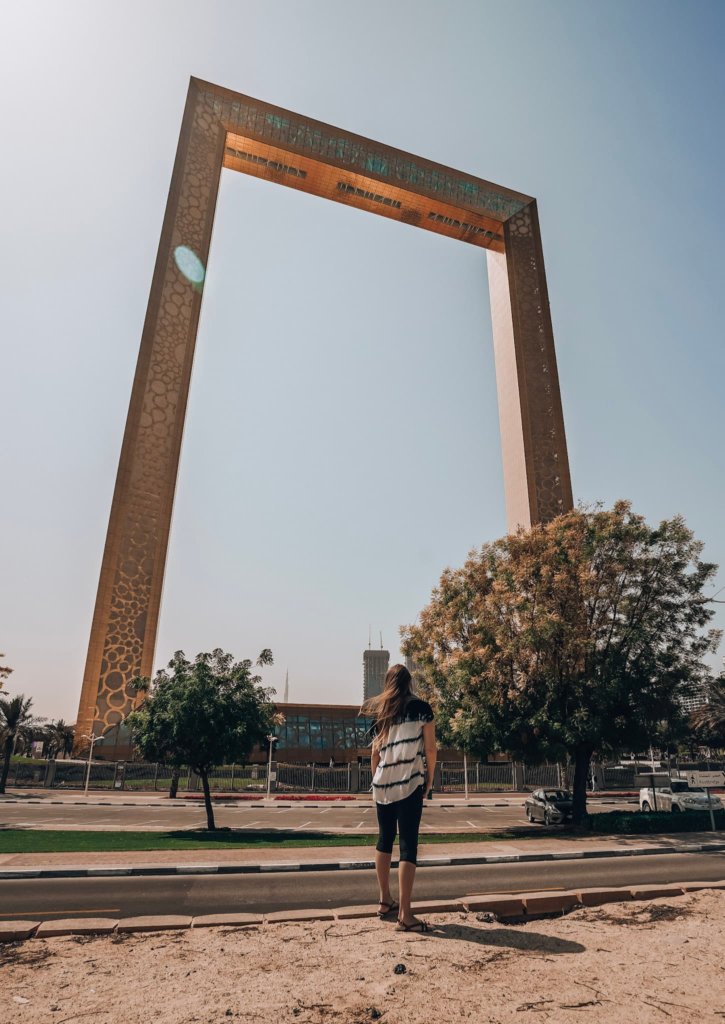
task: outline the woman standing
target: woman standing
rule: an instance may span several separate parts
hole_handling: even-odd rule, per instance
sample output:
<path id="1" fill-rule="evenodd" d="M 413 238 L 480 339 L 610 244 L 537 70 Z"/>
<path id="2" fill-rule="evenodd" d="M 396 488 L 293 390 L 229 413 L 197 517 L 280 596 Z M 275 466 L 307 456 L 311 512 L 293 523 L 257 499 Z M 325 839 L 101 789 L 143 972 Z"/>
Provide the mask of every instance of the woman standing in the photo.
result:
<path id="1" fill-rule="evenodd" d="M 431 706 L 411 692 L 412 678 L 406 667 L 398 663 L 387 671 L 382 693 L 364 703 L 363 713 L 372 715 L 375 720 L 371 758 L 373 795 L 376 803 L 379 831 L 375 861 L 380 894 L 379 918 L 385 919 L 397 912 L 398 930 L 426 932 L 428 924 L 414 917 L 411 908 L 412 891 L 416 869 L 419 829 L 425 795 L 432 789 L 436 759 L 435 728 Z M 396 830 L 399 834 L 399 905 L 393 900 L 390 890 L 390 872 L 392 852 Z"/>

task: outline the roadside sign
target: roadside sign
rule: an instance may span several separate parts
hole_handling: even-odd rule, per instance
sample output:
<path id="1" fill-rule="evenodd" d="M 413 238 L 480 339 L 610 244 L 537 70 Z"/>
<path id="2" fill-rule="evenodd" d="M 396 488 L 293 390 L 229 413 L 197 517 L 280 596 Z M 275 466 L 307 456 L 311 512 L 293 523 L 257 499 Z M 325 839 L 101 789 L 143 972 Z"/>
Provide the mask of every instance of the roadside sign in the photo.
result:
<path id="1" fill-rule="evenodd" d="M 276 782 L 277 778 L 277 772 L 272 770 L 269 774 L 269 781 L 272 782 Z"/>
<path id="2" fill-rule="evenodd" d="M 686 773 L 686 778 L 689 786 L 693 787 L 712 788 L 716 788 L 725 787 L 725 772 L 719 771 L 706 772 L 698 771 L 691 771 Z"/>

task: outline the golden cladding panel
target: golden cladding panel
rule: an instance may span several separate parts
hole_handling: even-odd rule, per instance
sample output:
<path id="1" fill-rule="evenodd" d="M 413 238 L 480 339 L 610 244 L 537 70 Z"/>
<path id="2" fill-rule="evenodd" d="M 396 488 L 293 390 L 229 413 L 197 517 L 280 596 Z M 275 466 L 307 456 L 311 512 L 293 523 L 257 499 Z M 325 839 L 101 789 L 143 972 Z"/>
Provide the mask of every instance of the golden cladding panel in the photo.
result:
<path id="1" fill-rule="evenodd" d="M 508 523 L 511 529 L 550 518 L 572 506 L 571 487 L 536 205 L 530 197 L 193 78 L 189 89 L 153 277 L 113 497 L 79 705 L 75 750 L 83 748 L 86 734 L 119 725 L 137 700 L 131 685 L 135 677 L 151 675 L 177 471 L 204 280 L 183 274 L 174 255 L 181 246 L 206 268 L 222 165 L 488 249 Z"/>

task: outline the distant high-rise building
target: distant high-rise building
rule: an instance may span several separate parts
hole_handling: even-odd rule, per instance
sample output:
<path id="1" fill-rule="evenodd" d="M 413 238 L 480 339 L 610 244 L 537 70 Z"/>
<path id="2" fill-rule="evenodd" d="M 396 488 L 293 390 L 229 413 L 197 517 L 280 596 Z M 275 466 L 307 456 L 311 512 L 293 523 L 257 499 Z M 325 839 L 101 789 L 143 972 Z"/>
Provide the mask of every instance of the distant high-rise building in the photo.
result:
<path id="1" fill-rule="evenodd" d="M 410 655 L 405 655 L 404 662 L 405 666 L 410 673 L 413 680 L 413 684 L 415 687 L 416 679 L 419 670 L 414 658 Z"/>
<path id="2" fill-rule="evenodd" d="M 382 648 L 382 636 L 381 639 L 381 648 L 377 651 L 370 646 L 363 654 L 364 677 L 363 684 L 363 699 L 366 700 L 382 692 L 385 677 L 389 667 L 390 653 Z"/>
<path id="3" fill-rule="evenodd" d="M 685 695 L 680 697 L 680 703 L 685 713 L 689 715 L 694 711 L 707 704 L 708 700 L 706 692 L 703 687 L 695 687 Z"/>

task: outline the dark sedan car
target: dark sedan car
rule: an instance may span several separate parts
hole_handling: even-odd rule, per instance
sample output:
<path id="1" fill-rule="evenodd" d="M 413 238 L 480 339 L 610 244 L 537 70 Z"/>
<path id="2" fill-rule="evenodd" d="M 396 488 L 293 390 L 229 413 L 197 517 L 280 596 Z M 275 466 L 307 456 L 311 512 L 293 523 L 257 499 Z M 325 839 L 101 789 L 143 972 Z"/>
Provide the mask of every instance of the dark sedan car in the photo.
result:
<path id="1" fill-rule="evenodd" d="M 548 789 L 541 789 L 534 792 L 526 799 L 525 806 L 526 816 L 530 822 L 541 821 L 547 825 L 565 823 L 571 821 L 573 806 L 571 793 L 567 791 Z"/>

